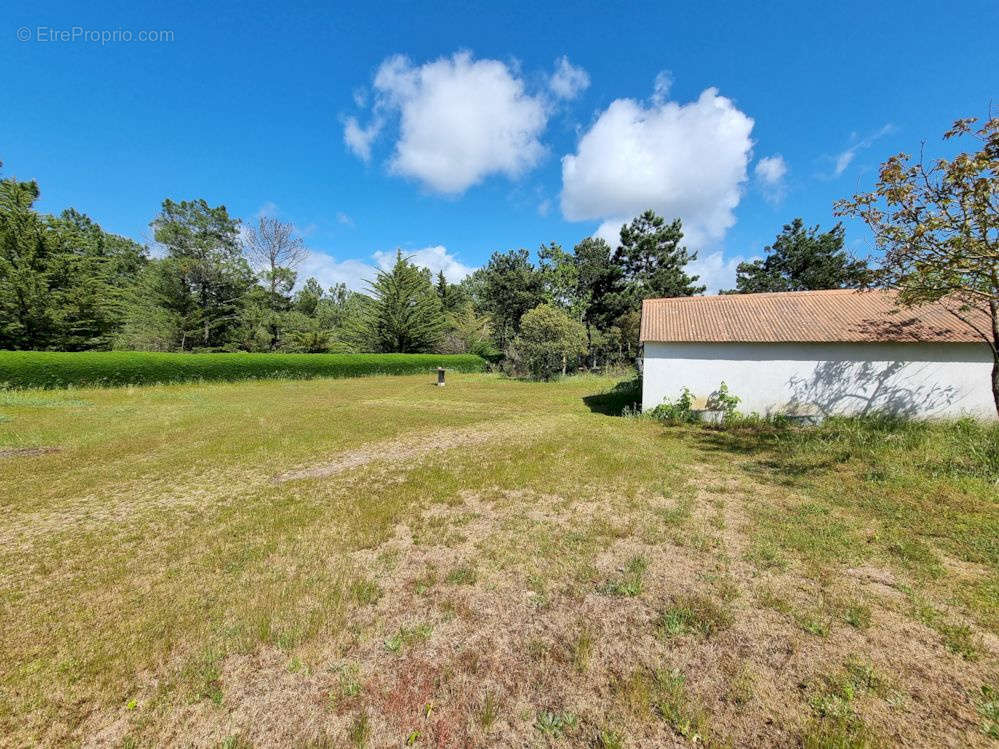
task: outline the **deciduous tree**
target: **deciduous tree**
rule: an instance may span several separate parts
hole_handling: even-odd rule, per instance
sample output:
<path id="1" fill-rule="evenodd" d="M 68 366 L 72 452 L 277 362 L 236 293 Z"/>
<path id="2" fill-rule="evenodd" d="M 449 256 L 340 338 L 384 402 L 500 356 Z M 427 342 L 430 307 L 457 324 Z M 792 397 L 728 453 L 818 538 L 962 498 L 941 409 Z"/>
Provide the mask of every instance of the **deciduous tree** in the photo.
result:
<path id="1" fill-rule="evenodd" d="M 252 266 L 259 271 L 260 276 L 276 305 L 286 302 L 287 297 L 295 283 L 297 271 L 308 255 L 308 251 L 301 236 L 297 232 L 292 224 L 283 222 L 273 217 L 260 217 L 256 225 L 247 227 L 242 236 L 243 249 Z"/>
<path id="2" fill-rule="evenodd" d="M 556 241 L 546 245 L 542 244 L 538 250 L 539 270 L 548 303 L 555 305 L 566 311 L 573 318 L 578 320 L 582 317 L 588 295 L 580 284 L 579 266 L 574 253 L 567 252 Z"/>
<path id="3" fill-rule="evenodd" d="M 562 310 L 550 304 L 543 304 L 525 313 L 520 325 L 520 331 L 511 345 L 510 358 L 534 377 L 541 379 L 550 379 L 560 373 L 565 375 L 568 363 L 584 355 L 586 351 L 586 339 L 583 325 L 570 317 Z"/>
<path id="4" fill-rule="evenodd" d="M 447 330 L 438 349 L 442 353 L 460 354 L 465 353 L 476 354 L 488 359 L 495 359 L 499 353 L 492 340 L 492 324 L 489 316 L 477 313 L 471 303 L 466 303 L 462 308 L 446 314 Z"/>
<path id="5" fill-rule="evenodd" d="M 911 307 L 938 300 L 954 315 L 974 327 L 993 354 L 991 382 L 996 409 L 999 415 L 999 117 L 976 127 L 976 118 L 959 119 L 943 137 L 947 140 L 963 138 L 977 141 L 977 150 L 961 153 L 951 159 L 941 158 L 927 165 L 921 156 L 915 163 L 905 152 L 889 158 L 881 167 L 874 190 L 837 202 L 837 213 L 862 217 L 874 233 L 875 242 L 884 254 L 873 281 L 879 286 L 898 289 L 900 303 Z M 978 325 L 974 311 L 985 312 L 986 325 Z"/>

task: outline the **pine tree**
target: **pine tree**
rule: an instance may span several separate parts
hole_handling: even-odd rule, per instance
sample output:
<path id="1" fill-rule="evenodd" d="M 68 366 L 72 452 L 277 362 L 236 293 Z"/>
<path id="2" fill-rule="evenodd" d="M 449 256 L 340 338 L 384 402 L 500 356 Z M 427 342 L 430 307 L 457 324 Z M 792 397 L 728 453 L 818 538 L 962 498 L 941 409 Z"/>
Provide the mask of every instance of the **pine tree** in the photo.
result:
<path id="1" fill-rule="evenodd" d="M 445 323 L 441 302 L 428 271 L 414 265 L 398 251 L 396 261 L 389 271 L 380 271 L 370 286 L 372 300 L 369 313 L 369 324 L 374 344 L 379 351 L 390 353 L 415 353 L 431 351 L 444 332 Z"/>
<path id="2" fill-rule="evenodd" d="M 47 275 L 48 258 L 42 222 L 32 206 L 39 196 L 38 184 L 9 178 L 0 180 L 0 348 L 43 348 L 50 344 L 55 322 L 49 296 L 49 283 Z"/>
<path id="3" fill-rule="evenodd" d="M 574 257 L 577 268 L 578 298 L 582 300 L 582 319 L 587 329 L 588 338 L 592 339 L 593 331 L 610 327 L 616 318 L 624 312 L 615 292 L 619 289 L 622 275 L 622 270 L 613 258 L 611 248 L 603 238 L 587 237 L 574 246 Z"/>
<path id="4" fill-rule="evenodd" d="M 863 283 L 869 271 L 864 261 L 851 258 L 844 250 L 844 229 L 840 223 L 828 231 L 820 233 L 818 225 L 806 230 L 802 218 L 795 218 L 791 223 L 785 225 L 773 244 L 764 249 L 768 256 L 764 259 L 740 263 L 737 269 L 737 287 L 735 291 L 722 293 L 747 293 L 856 288 Z"/>
<path id="5" fill-rule="evenodd" d="M 620 234 L 620 245 L 614 254 L 614 261 L 620 266 L 623 277 L 622 301 L 626 301 L 629 308 L 638 309 L 643 299 L 652 298 L 690 296 L 704 292 L 705 286 L 695 284 L 699 276 L 686 274 L 686 265 L 697 258 L 697 253 L 688 251 L 681 243 L 683 238 L 682 223 L 678 217 L 669 224 L 650 209 L 634 219 L 631 224 L 622 226 Z"/>
<path id="6" fill-rule="evenodd" d="M 493 321 L 494 339 L 501 351 L 519 330 L 520 320 L 526 312 L 544 302 L 545 292 L 542 275 L 531 263 L 528 250 L 521 249 L 504 252 L 494 252 L 485 268 L 480 271 L 482 302 L 481 311 L 489 314 Z"/>
<path id="7" fill-rule="evenodd" d="M 108 348 L 123 321 L 126 295 L 146 261 L 145 248 L 131 240 L 106 233 L 94 221 L 72 209 L 65 210 L 60 216 L 41 216 L 32 207 L 39 195 L 38 184 L 10 179 L 0 180 L 0 348 L 79 350 L 93 348 Z"/>
<path id="8" fill-rule="evenodd" d="M 239 247 L 238 238 L 238 220 L 232 219 L 224 206 L 210 207 L 204 199 L 177 202 L 167 199 L 163 202 L 161 212 L 152 223 L 156 240 L 167 248 L 167 258 L 162 270 L 176 274 L 180 292 L 172 309 L 181 321 L 181 347 L 219 347 L 227 342 L 232 329 L 237 328 L 245 296 L 254 283 L 254 276 Z"/>

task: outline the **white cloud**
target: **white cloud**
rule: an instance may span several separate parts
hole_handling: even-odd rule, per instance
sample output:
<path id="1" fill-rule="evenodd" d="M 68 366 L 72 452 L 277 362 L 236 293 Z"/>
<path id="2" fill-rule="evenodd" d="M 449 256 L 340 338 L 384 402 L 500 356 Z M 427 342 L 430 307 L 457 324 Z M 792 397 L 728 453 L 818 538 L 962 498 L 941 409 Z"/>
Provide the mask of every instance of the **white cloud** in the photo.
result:
<path id="1" fill-rule="evenodd" d="M 631 219 L 613 219 L 602 222 L 592 236 L 604 239 L 612 249 L 617 248 L 620 243 L 620 230 L 621 226 Z"/>
<path id="2" fill-rule="evenodd" d="M 833 176 L 840 176 L 854 159 L 856 151 L 856 147 L 847 149 L 839 154 L 836 159 Z"/>
<path id="3" fill-rule="evenodd" d="M 278 207 L 273 201 L 267 201 L 261 205 L 256 214 L 256 218 L 275 218 L 279 211 Z"/>
<path id="4" fill-rule="evenodd" d="M 686 269 L 688 273 L 699 275 L 698 283 L 706 285 L 706 294 L 712 294 L 724 289 L 734 289 L 736 285 L 736 276 L 737 266 L 746 259 L 738 256 L 727 260 L 722 251 L 716 251 L 709 254 L 702 254 L 694 261 L 688 264 Z"/>
<path id="5" fill-rule="evenodd" d="M 298 270 L 298 280 L 300 284 L 310 277 L 315 277 L 325 289 L 337 283 L 345 283 L 348 288 L 357 291 L 365 291 L 367 287 L 365 282 L 374 279 L 377 272 L 375 267 L 370 264 L 358 259 L 349 259 L 341 261 L 324 252 L 312 250 Z"/>
<path id="6" fill-rule="evenodd" d="M 495 60 L 474 60 L 469 52 L 462 52 L 417 66 L 401 54 L 384 60 L 374 78 L 376 98 L 372 122 L 364 129 L 353 116 L 345 122 L 344 140 L 353 152 L 366 161 L 370 159 L 372 143 L 381 131 L 389 114 L 399 114 L 399 136 L 388 166 L 392 172 L 417 179 L 432 190 L 455 196 L 494 173 L 516 178 L 536 165 L 546 152 L 538 138 L 549 120 L 548 106 L 544 96 L 528 94 L 523 80 L 505 63 Z"/>
<path id="7" fill-rule="evenodd" d="M 852 145 L 841 152 L 834 159 L 834 166 L 831 178 L 840 177 L 854 160 L 858 152 L 868 148 L 878 139 L 893 132 L 895 127 L 892 124 L 888 123 L 879 130 L 862 139 L 858 139 L 856 134 L 851 135 L 851 140 L 857 141 Z"/>
<path id="8" fill-rule="evenodd" d="M 380 116 L 376 116 L 367 127 L 362 127 L 354 116 L 346 119 L 344 131 L 344 142 L 354 154 L 366 162 L 370 161 L 372 143 L 381 132 L 384 122 Z"/>
<path id="9" fill-rule="evenodd" d="M 552 205 L 552 201 L 548 198 L 543 198 L 537 207 L 537 212 L 539 216 L 543 217 L 547 217 L 550 213 Z"/>
<path id="10" fill-rule="evenodd" d="M 374 280 L 379 269 L 388 270 L 395 261 L 397 251 L 375 251 L 371 256 L 373 263 L 354 258 L 339 261 L 333 256 L 321 251 L 310 250 L 308 256 L 299 269 L 298 280 L 300 284 L 310 277 L 314 277 L 326 288 L 337 283 L 344 283 L 352 290 L 366 292 L 368 288 L 367 282 Z M 449 281 L 455 283 L 473 272 L 475 268 L 467 266 L 450 253 L 441 244 L 414 250 L 403 250 L 403 256 L 408 258 L 415 265 L 428 268 L 435 275 L 442 270 Z"/>
<path id="11" fill-rule="evenodd" d="M 604 220 L 597 234 L 613 240 L 611 246 L 616 246 L 619 226 L 650 207 L 668 219 L 682 217 L 688 246 L 698 250 L 704 243 L 721 239 L 735 221 L 734 211 L 740 200 L 752 147 L 753 120 L 735 107 L 731 101 L 709 87 L 696 101 L 681 105 L 674 102 L 653 103 L 648 107 L 632 99 L 616 99 L 581 137 L 575 154 L 562 157 L 563 187 L 561 197 L 562 212 L 567 220 Z"/>
<path id="12" fill-rule="evenodd" d="M 654 81 L 652 101 L 655 105 L 660 106 L 668 100 L 668 95 L 673 83 L 673 77 L 671 72 L 667 70 L 663 70 L 658 73 Z"/>
<path id="13" fill-rule="evenodd" d="M 473 272 L 475 268 L 464 265 L 442 245 L 438 245 L 415 250 L 402 250 L 403 256 L 415 265 L 429 269 L 435 275 L 442 270 L 448 282 L 456 283 Z M 377 251 L 372 255 L 380 268 L 386 270 L 392 267 L 396 259 L 396 250 L 391 251 Z"/>
<path id="14" fill-rule="evenodd" d="M 549 87 L 554 95 L 559 99 L 570 100 L 575 98 L 590 85 L 590 79 L 588 74 L 583 68 L 574 66 L 570 62 L 567 56 L 564 55 L 556 61 L 556 68 L 549 80 Z"/>
<path id="15" fill-rule="evenodd" d="M 757 177 L 766 184 L 771 186 L 776 185 L 783 179 L 787 172 L 786 162 L 779 153 L 773 156 L 761 158 L 757 163 L 754 171 Z"/>
<path id="16" fill-rule="evenodd" d="M 788 172 L 788 167 L 782 155 L 776 154 L 772 156 L 762 158 L 758 161 L 754 169 L 754 173 L 767 200 L 773 203 L 778 203 L 783 199 L 785 192 L 784 178 Z"/>
<path id="17" fill-rule="evenodd" d="M 336 219 L 339 224 L 347 226 L 353 228 L 355 225 L 355 223 L 351 216 L 339 210 L 336 214 Z"/>

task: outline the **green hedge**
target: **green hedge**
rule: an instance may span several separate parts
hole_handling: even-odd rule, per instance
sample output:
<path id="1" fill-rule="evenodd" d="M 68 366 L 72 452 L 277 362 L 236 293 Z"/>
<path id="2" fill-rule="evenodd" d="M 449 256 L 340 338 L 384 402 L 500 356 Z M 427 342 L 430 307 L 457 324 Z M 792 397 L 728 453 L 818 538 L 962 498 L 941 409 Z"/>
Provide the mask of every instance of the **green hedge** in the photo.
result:
<path id="1" fill-rule="evenodd" d="M 227 353 L 78 352 L 0 351 L 0 388 L 55 388 L 71 386 L 114 386 L 180 382 L 196 380 L 232 381 L 261 378 L 352 377 L 379 374 L 409 374 L 428 373 L 440 366 L 452 371 L 477 372 L 486 369 L 486 360 L 474 355 L 400 354 L 275 354 Z"/>

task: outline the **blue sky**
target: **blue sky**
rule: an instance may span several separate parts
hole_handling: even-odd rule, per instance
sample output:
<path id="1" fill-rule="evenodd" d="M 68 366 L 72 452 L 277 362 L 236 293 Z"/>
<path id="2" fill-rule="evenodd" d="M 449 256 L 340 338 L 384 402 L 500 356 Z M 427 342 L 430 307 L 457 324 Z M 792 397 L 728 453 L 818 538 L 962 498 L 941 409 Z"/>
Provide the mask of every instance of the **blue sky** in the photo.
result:
<path id="1" fill-rule="evenodd" d="M 5 8 L 0 17 L 0 154 L 5 174 L 40 181 L 44 212 L 76 207 L 115 232 L 149 242 L 149 225 L 163 198 L 204 198 L 249 221 L 262 212 L 296 223 L 314 252 L 303 272 L 355 285 L 398 247 L 455 278 L 486 261 L 492 251 L 556 241 L 568 246 L 595 232 L 611 236 L 619 220 L 648 207 L 685 218 L 701 271 L 712 289 L 731 285 L 735 261 L 758 254 L 792 217 L 830 227 L 833 201 L 872 184 L 879 161 L 900 150 L 948 153 L 939 137 L 957 116 L 986 116 L 991 99 L 999 99 L 999 2 L 924 3 L 536 3 L 375 3 L 352 7 L 318 3 L 34 3 Z M 170 31 L 172 41 L 99 41 L 100 32 L 129 33 Z M 848 224 L 848 244 L 861 256 L 871 248 L 864 226 Z M 97 40 L 51 40 L 76 28 Z"/>

